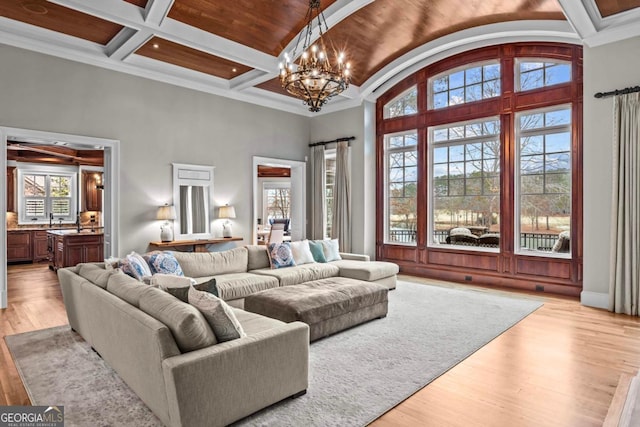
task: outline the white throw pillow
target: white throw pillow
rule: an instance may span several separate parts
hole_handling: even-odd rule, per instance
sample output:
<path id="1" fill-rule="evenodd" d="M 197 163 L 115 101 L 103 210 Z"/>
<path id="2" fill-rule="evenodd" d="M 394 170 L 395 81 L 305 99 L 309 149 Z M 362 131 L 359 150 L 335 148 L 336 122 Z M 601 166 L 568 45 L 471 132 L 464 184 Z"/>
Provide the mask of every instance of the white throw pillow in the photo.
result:
<path id="1" fill-rule="evenodd" d="M 334 261 L 342 259 L 339 252 L 339 244 L 338 239 L 334 239 L 330 240 L 322 240 L 323 250 L 324 254 L 327 262 Z"/>
<path id="2" fill-rule="evenodd" d="M 224 342 L 247 336 L 231 307 L 222 300 L 210 293 L 197 290 L 191 285 L 188 292 L 188 302 L 200 311 L 209 324 L 219 342 Z"/>
<path id="3" fill-rule="evenodd" d="M 306 240 L 301 241 L 291 242 L 290 246 L 295 263 L 297 265 L 305 264 L 310 263 L 314 263 L 315 261 L 311 252 L 310 249 L 308 240 L 304 239 Z"/>

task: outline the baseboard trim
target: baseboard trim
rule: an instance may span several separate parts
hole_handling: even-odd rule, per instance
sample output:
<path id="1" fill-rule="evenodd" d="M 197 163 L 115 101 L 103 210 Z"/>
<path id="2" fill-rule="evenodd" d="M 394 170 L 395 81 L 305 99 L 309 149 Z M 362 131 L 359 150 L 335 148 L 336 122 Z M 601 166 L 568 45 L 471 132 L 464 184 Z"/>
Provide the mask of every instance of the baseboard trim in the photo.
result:
<path id="1" fill-rule="evenodd" d="M 581 304 L 587 306 L 591 307 L 604 309 L 608 309 L 609 301 L 609 293 L 600 293 L 588 291 L 582 291 L 580 295 L 581 299 Z"/>

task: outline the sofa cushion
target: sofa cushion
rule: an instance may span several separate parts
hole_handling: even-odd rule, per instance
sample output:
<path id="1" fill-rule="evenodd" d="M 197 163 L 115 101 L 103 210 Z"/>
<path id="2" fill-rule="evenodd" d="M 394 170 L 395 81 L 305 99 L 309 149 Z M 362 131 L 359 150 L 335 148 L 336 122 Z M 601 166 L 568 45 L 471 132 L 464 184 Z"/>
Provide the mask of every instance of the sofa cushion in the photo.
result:
<path id="1" fill-rule="evenodd" d="M 77 274 L 91 282 L 96 285 L 106 290 L 108 280 L 110 277 L 117 270 L 107 270 L 99 265 L 88 263 L 78 264 Z"/>
<path id="2" fill-rule="evenodd" d="M 245 247 L 248 251 L 248 264 L 247 269 L 248 271 L 257 269 L 270 268 L 270 262 L 267 247 L 264 245 L 249 245 Z"/>
<path id="3" fill-rule="evenodd" d="M 339 276 L 366 281 L 375 281 L 384 278 L 396 275 L 399 271 L 398 265 L 394 263 L 378 261 L 364 261 L 341 260 L 331 262 L 331 265 L 339 266 Z"/>
<path id="4" fill-rule="evenodd" d="M 326 261 L 326 256 L 325 258 L 323 246 L 320 240 L 315 240 L 317 241 L 310 240 L 309 243 L 310 251 L 316 263 L 325 263 Z"/>
<path id="5" fill-rule="evenodd" d="M 324 240 L 320 241 L 322 245 L 324 255 L 327 262 L 335 261 L 341 259 L 339 248 L 339 243 L 338 239 L 332 239 L 330 240 Z"/>
<path id="6" fill-rule="evenodd" d="M 152 275 L 149 284 L 162 290 L 169 293 L 184 302 L 188 302 L 188 290 L 191 285 L 196 283 L 194 279 L 182 276 L 178 276 L 169 274 L 159 274 L 161 273 Z"/>
<path id="7" fill-rule="evenodd" d="M 192 285 L 188 292 L 188 297 L 189 303 L 200 311 L 203 315 L 212 329 L 218 342 L 225 342 L 247 336 L 235 315 L 231 307 L 226 304 L 223 300 L 209 293 L 196 290 Z"/>
<path id="8" fill-rule="evenodd" d="M 270 243 L 268 247 L 271 267 L 275 269 L 282 268 L 291 267 L 296 265 L 292 255 L 291 247 L 289 242 L 283 242 L 281 243 Z"/>
<path id="9" fill-rule="evenodd" d="M 242 298 L 259 291 L 267 289 L 274 288 L 279 286 L 279 282 L 277 278 L 269 276 L 259 275 L 248 273 L 235 273 L 216 276 L 215 278 L 219 297 L 226 301 Z M 197 284 L 195 289 L 203 290 Z"/>
<path id="10" fill-rule="evenodd" d="M 173 253 L 180 265 L 185 276 L 192 277 L 212 276 L 221 274 L 246 272 L 248 263 L 248 253 L 247 249 L 242 247 L 229 250 L 218 252 L 190 253 L 174 252 Z"/>
<path id="11" fill-rule="evenodd" d="M 179 348 L 183 353 L 207 347 L 217 343 L 216 337 L 204 317 L 198 309 L 157 288 L 148 287 L 149 291 L 141 295 L 140 302 L 140 309 L 161 322 L 167 326 L 171 332 Z"/>
<path id="12" fill-rule="evenodd" d="M 148 264 L 152 274 L 171 274 L 179 276 L 184 276 L 182 269 L 172 251 L 154 251 L 144 255 L 143 257 Z"/>
<path id="13" fill-rule="evenodd" d="M 287 286 L 325 278 L 337 276 L 339 273 L 339 269 L 336 265 L 324 263 L 314 263 L 289 268 L 275 269 L 266 269 L 252 270 L 251 273 L 267 275 L 278 278 L 280 286 Z"/>
<path id="14" fill-rule="evenodd" d="M 249 336 L 270 329 L 282 326 L 285 323 L 279 320 L 264 316 L 258 314 L 235 308 L 232 308 L 245 333 Z"/>
<path id="15" fill-rule="evenodd" d="M 150 286 L 138 281 L 129 275 L 123 274 L 114 274 L 109 277 L 107 284 L 107 291 L 136 307 L 139 307 L 140 296 L 150 288 Z"/>
<path id="16" fill-rule="evenodd" d="M 292 242 L 290 243 L 293 256 L 296 265 L 299 265 L 316 262 L 315 261 L 309 247 L 309 241 L 305 239 L 306 240 Z"/>

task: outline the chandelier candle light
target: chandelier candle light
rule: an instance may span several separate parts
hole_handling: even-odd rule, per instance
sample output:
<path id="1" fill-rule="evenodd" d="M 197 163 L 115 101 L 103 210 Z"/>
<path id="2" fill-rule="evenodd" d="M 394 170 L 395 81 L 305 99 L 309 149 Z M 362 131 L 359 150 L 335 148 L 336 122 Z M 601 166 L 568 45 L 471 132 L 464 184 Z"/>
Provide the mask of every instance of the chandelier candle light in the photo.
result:
<path id="1" fill-rule="evenodd" d="M 311 112 L 318 112 L 328 100 L 348 88 L 350 76 L 350 64 L 346 60 L 343 52 L 337 53 L 335 60 L 336 66 L 332 66 L 323 38 L 324 32 L 328 31 L 328 27 L 320 7 L 320 0 L 310 0 L 310 6 L 306 16 L 307 24 L 306 28 L 299 36 L 291 56 L 285 52 L 284 61 L 279 64 L 281 85 L 291 94 L 302 99 L 304 104 L 308 105 Z M 317 19 L 317 25 L 319 32 L 319 36 L 315 44 L 312 44 L 312 34 L 314 14 Z M 304 41 L 301 54 L 296 65 L 295 61 L 299 45 L 304 33 Z"/>

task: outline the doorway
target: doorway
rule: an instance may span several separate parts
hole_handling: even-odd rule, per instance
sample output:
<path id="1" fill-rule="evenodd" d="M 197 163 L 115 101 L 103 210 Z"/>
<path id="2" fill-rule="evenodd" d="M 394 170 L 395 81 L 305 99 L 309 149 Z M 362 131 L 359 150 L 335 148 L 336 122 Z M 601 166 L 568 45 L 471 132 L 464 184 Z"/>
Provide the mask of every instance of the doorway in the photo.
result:
<path id="1" fill-rule="evenodd" d="M 104 153 L 104 173 L 103 177 L 104 195 L 103 220 L 104 232 L 104 242 L 105 258 L 118 253 L 118 224 L 119 206 L 117 192 L 119 185 L 119 141 L 115 140 L 75 135 L 6 127 L 0 127 L 0 170 L 7 171 L 7 140 L 14 140 L 35 143 L 42 145 L 58 145 L 62 143 L 86 149 L 102 149 Z M 6 308 L 8 299 L 7 290 L 7 256 L 6 244 L 4 250 L 0 250 L 0 308 Z M 7 242 L 7 187 L 6 183 L 0 186 L 0 238 L 3 242 Z"/>
<path id="2" fill-rule="evenodd" d="M 253 205 L 252 240 L 253 244 L 257 244 L 258 240 L 258 227 L 259 223 L 267 220 L 264 216 L 265 209 L 263 201 L 265 193 L 265 187 L 258 177 L 258 171 L 260 167 L 281 168 L 290 169 L 288 180 L 284 180 L 277 184 L 277 180 L 272 179 L 273 184 L 268 186 L 277 193 L 282 194 L 286 192 L 278 190 L 286 189 L 288 204 L 285 209 L 290 214 L 289 231 L 292 241 L 303 240 L 306 236 L 306 162 L 298 161 L 254 156 L 252 172 L 253 180 Z"/>

